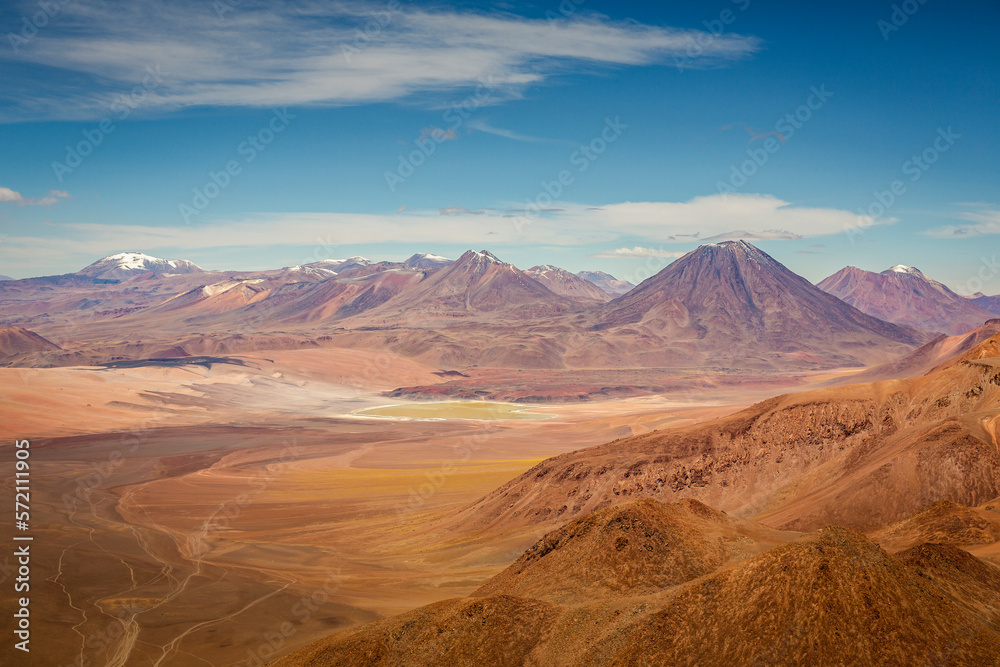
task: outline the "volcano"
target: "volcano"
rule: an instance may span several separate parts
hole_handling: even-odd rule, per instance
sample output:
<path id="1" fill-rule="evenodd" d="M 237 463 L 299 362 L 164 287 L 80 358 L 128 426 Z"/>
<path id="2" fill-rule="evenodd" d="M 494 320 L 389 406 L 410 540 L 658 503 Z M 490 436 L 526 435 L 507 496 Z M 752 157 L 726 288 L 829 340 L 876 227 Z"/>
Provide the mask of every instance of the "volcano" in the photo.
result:
<path id="1" fill-rule="evenodd" d="M 960 296 L 941 283 L 928 277 L 916 268 L 903 265 L 898 265 L 877 274 L 854 267 L 844 268 L 820 282 L 818 287 L 872 316 L 887 321 L 951 335 L 959 335 L 975 329 L 996 315 L 972 301 Z"/>
<path id="2" fill-rule="evenodd" d="M 746 241 L 728 241 L 699 247 L 673 263 L 626 294 L 602 306 L 592 330 L 627 332 L 662 341 L 659 346 L 666 352 L 682 352 L 691 362 L 716 366 L 747 367 L 800 361 L 824 365 L 863 366 L 929 340 L 931 335 L 918 329 L 888 323 L 870 316 L 819 289 Z M 644 365 L 652 365 L 655 360 L 645 359 Z M 664 366 L 673 360 L 664 357 Z"/>

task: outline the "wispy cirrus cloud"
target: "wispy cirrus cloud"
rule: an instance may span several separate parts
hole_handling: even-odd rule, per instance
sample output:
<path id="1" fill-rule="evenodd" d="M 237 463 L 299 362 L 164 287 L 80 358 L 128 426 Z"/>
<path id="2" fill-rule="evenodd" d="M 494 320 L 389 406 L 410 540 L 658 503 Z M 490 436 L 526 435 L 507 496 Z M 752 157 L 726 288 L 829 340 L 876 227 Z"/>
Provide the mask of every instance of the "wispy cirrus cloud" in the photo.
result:
<path id="1" fill-rule="evenodd" d="M 975 211 L 966 211 L 958 213 L 955 217 L 967 222 L 963 224 L 949 224 L 927 230 L 924 234 L 931 237 L 944 239 L 948 238 L 957 239 L 988 235 L 1000 234 L 1000 210 L 985 204 L 965 204 L 969 206 L 974 206 L 980 209 Z"/>
<path id="2" fill-rule="evenodd" d="M 508 129 L 496 127 L 480 119 L 474 119 L 465 124 L 469 129 L 517 141 L 532 143 L 559 143 L 574 146 L 573 142 L 556 139 L 551 139 L 522 134 Z"/>
<path id="3" fill-rule="evenodd" d="M 244 0 L 221 20 L 210 2 L 139 0 L 129 3 L 75 2 L 63 4 L 59 18 L 18 49 L 0 51 L 3 68 L 14 69 L 13 85 L 5 86 L 0 96 L 8 108 L 6 121 L 99 117 L 119 94 L 141 82 L 147 66 L 160 65 L 164 81 L 144 99 L 143 109 L 154 113 L 193 106 L 349 105 L 401 99 L 422 92 L 448 92 L 489 81 L 495 96 L 515 96 L 528 85 L 541 84 L 554 75 L 603 67 L 651 65 L 687 51 L 692 41 L 705 34 L 695 30 L 612 21 L 602 17 L 575 15 L 564 20 L 529 19 L 508 13 L 421 9 L 404 4 L 391 12 L 384 3 Z M 726 34 L 702 41 L 709 45 L 692 64 L 723 63 L 749 56 L 761 48 L 756 37 Z M 381 29 L 367 40 L 358 38 L 375 11 L 384 15 Z M 13 8 L 27 15 L 37 10 L 36 4 L 26 1 Z"/>
<path id="4" fill-rule="evenodd" d="M 598 231 L 612 229 L 624 236 L 630 236 L 657 243 L 689 243 L 693 241 L 750 240 L 790 240 L 804 237 L 836 234 L 856 223 L 857 215 L 848 211 L 832 208 L 803 207 L 767 194 L 728 194 L 701 196 L 682 202 L 628 202 L 604 205 L 597 207 L 561 203 L 562 212 L 537 217 L 546 225 L 565 230 L 568 235 L 573 229 Z"/>
<path id="5" fill-rule="evenodd" d="M 26 198 L 20 193 L 9 188 L 4 187 L 0 187 L 0 203 L 9 203 L 20 206 L 47 206 L 57 203 L 63 199 L 71 197 L 68 192 L 59 190 L 50 190 L 44 197 L 36 198 Z"/>

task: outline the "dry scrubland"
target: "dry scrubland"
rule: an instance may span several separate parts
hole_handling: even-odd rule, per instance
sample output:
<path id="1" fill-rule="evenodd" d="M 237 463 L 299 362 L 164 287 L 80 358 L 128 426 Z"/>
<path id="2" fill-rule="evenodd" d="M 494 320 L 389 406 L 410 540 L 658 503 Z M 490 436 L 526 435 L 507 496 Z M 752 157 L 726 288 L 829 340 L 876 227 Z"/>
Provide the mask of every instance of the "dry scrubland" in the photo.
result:
<path id="1" fill-rule="evenodd" d="M 544 266 L 524 272 L 482 251 L 430 266 L 355 261 L 260 272 L 137 273 L 106 282 L 85 273 L 1 283 L 0 410 L 32 451 L 33 625 L 45 665 L 336 664 L 905 664 L 917 654 L 929 664 L 999 664 L 997 574 L 1000 563 L 1000 338 L 996 319 L 951 337 L 870 316 L 804 280 L 747 242 L 702 246 L 624 295 L 608 296 Z M 402 417 L 364 416 L 368 408 L 432 399 L 512 401 L 547 419 L 416 419 L 412 404 Z M 931 322 L 926 299 L 913 312 Z"/>

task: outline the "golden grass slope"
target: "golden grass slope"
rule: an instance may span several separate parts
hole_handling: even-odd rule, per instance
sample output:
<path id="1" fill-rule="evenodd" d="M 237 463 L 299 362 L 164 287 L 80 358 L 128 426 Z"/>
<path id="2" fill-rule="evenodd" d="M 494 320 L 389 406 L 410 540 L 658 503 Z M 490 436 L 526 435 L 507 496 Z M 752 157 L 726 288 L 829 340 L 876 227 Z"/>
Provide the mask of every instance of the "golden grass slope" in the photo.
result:
<path id="1" fill-rule="evenodd" d="M 628 595 L 644 595 L 706 575 L 727 563 L 743 559 L 783 541 L 780 536 L 751 522 L 728 516 L 692 499 L 666 504 L 647 499 L 637 499 L 599 510 L 552 532 L 528 550 L 504 571 L 473 593 L 473 597 L 507 594 L 563 604 Z"/>
<path id="2" fill-rule="evenodd" d="M 899 519 L 936 500 L 946 500 L 974 506 L 1000 495 L 1000 446 L 996 437 L 1000 411 L 1000 337 L 993 337 L 934 373 L 918 378 L 816 390 L 771 398 L 733 415 L 701 424 L 628 438 L 546 460 L 461 512 L 455 522 L 466 529 L 511 530 L 570 519 L 625 499 L 647 496 L 665 502 L 690 497 L 744 517 L 759 515 L 761 522 L 778 529 L 808 531 L 833 522 L 866 531 Z"/>
<path id="3" fill-rule="evenodd" d="M 331 636 L 275 663 L 280 666 L 383 665 L 727 665 L 900 665 L 907 664 L 1000 665 L 1000 636 L 990 623 L 995 614 L 995 591 L 982 584 L 993 583 L 994 568 L 967 554 L 956 554 L 933 547 L 897 559 L 863 536 L 843 527 L 832 526 L 676 585 L 650 586 L 652 579 L 626 575 L 618 580 L 639 585 L 561 605 L 523 595 L 512 595 L 504 589 L 526 582 L 506 571 L 485 584 L 473 597 L 448 600 Z M 622 516 L 684 515 L 712 531 L 727 523 L 723 515 L 699 505 L 663 506 L 653 501 L 635 501 L 577 520 L 546 536 L 526 556 L 560 543 L 567 554 L 560 567 L 534 573 L 552 580 L 550 590 L 587 582 L 587 560 L 567 557 L 576 549 L 594 549 L 592 524 L 619 533 Z M 690 568 L 682 576 L 695 575 L 708 560 L 681 541 L 658 549 L 673 552 L 674 563 Z M 603 554 L 590 552 L 590 559 L 620 559 L 623 569 L 640 559 L 602 542 Z M 656 548 L 647 566 L 655 570 Z M 663 572 L 680 571 L 669 565 Z"/>

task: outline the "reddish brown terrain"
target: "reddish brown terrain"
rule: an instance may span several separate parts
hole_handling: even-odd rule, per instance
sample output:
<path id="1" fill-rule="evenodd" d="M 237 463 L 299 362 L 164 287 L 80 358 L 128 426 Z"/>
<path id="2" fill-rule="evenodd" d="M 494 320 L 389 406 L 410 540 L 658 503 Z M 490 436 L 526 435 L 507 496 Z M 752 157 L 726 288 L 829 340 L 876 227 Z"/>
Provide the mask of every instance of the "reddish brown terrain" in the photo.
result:
<path id="1" fill-rule="evenodd" d="M 948 501 L 939 501 L 900 521 L 881 528 L 869 536 L 889 551 L 898 551 L 918 546 L 924 543 L 946 544 L 968 548 L 1000 542 L 1000 506 L 994 506 L 988 503 L 979 508 L 969 507 Z"/>
<path id="2" fill-rule="evenodd" d="M 899 664 L 904 655 L 930 655 L 944 664 L 985 664 L 998 650 L 993 579 L 1000 556 L 994 516 L 1000 516 L 1000 337 L 993 322 L 953 339 L 878 320 L 822 291 L 747 242 L 703 245 L 621 297 L 598 297 L 572 279 L 546 284 L 483 250 L 452 260 L 422 253 L 400 263 L 354 257 L 257 272 L 206 271 L 180 262 L 128 255 L 73 274 L 0 283 L 5 337 L 0 372 L 0 410 L 32 447 L 35 624 L 45 664 L 179 665 L 198 664 L 513 664 Z M 538 419 L 506 420 L 427 412 L 413 416 L 369 415 L 366 409 L 436 399 L 509 401 Z"/>
<path id="3" fill-rule="evenodd" d="M 279 661 L 279 665 L 417 665 L 444 659 L 449 664 L 908 664 L 913 655 L 925 656 L 933 664 L 1000 665 L 1000 448 L 995 431 L 1000 412 L 1000 335 L 968 348 L 925 377 L 818 390 L 772 399 L 729 417 L 626 439 L 547 460 L 441 524 L 454 534 L 498 538 L 552 525 L 548 533 L 468 597 L 449 600 L 333 635 Z M 805 536 L 778 530 L 811 531 Z"/>
<path id="4" fill-rule="evenodd" d="M 0 327 L 0 364 L 15 364 L 25 357 L 34 353 L 42 353 L 61 349 L 59 346 L 33 332 L 21 327 L 11 326 Z"/>
<path id="5" fill-rule="evenodd" d="M 278 666 L 418 665 L 442 662 L 455 665 L 622 665 L 911 664 L 917 654 L 929 664 L 996 665 L 1000 654 L 1000 569 L 953 547 L 922 545 L 893 557 L 861 534 L 833 525 L 797 539 L 775 533 L 756 523 L 735 520 L 693 500 L 667 506 L 651 500 L 631 500 L 575 520 L 541 539 L 510 567 L 467 598 L 448 600 L 338 634 L 278 661 Z"/>
<path id="6" fill-rule="evenodd" d="M 508 530 L 566 520 L 631 497 L 651 497 L 665 502 L 690 497 L 739 516 L 758 516 L 766 524 L 789 530 L 814 530 L 830 522 L 867 530 L 901 518 L 930 502 L 943 499 L 973 506 L 1000 495 L 1000 449 L 996 433 L 1000 403 L 1000 336 L 990 339 L 932 373 L 922 377 L 815 390 L 771 398 L 722 420 L 619 440 L 545 461 L 467 508 L 457 519 L 460 525 L 493 530 Z"/>
<path id="7" fill-rule="evenodd" d="M 974 301 L 960 296 L 941 283 L 929 278 L 913 267 L 899 265 L 877 274 L 854 267 L 846 267 L 818 283 L 819 287 L 866 313 L 887 321 L 954 335 L 965 333 L 981 325 L 996 314 Z"/>
<path id="8" fill-rule="evenodd" d="M 867 369 L 859 373 L 846 375 L 832 380 L 830 384 L 850 384 L 891 379 L 915 377 L 926 373 L 957 356 L 965 353 L 986 340 L 1000 333 L 1000 319 L 991 319 L 979 327 L 966 333 L 953 336 L 941 335 L 910 353 L 894 361 Z"/>

